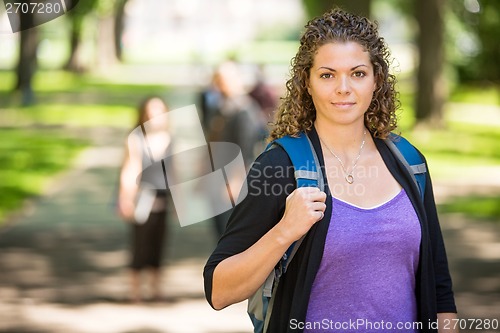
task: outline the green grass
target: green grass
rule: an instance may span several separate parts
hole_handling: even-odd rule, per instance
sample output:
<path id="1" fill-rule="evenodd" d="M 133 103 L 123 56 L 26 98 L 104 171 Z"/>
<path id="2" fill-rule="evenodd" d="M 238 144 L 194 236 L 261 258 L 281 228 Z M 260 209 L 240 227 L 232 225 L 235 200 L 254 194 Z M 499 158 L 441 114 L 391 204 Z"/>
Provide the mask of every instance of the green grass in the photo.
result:
<path id="1" fill-rule="evenodd" d="M 10 90 L 14 86 L 15 82 L 15 72 L 13 71 L 0 71 L 0 92 L 6 92 Z"/>
<path id="2" fill-rule="evenodd" d="M 36 105 L 21 107 L 19 94 L 13 94 L 11 90 L 15 79 L 13 73 L 8 71 L 0 71 L 0 101 L 4 101 L 4 106 L 0 105 L 0 118 L 3 123 L 13 126 L 20 126 L 33 124 L 54 125 L 89 126 L 106 126 L 128 128 L 136 121 L 136 108 L 140 100 L 149 95 L 164 95 L 169 92 L 169 88 L 161 85 L 139 85 L 110 83 L 98 78 L 87 75 L 81 76 L 62 71 L 38 71 L 34 79 L 34 89 L 36 93 Z"/>
<path id="3" fill-rule="evenodd" d="M 477 164 L 477 159 L 487 159 L 495 163 L 500 163 L 500 127 L 480 125 L 473 125 L 458 123 L 450 123 L 446 129 L 436 130 L 417 129 L 408 133 L 408 137 L 427 154 L 435 154 L 442 155 L 446 157 L 453 156 L 470 159 L 472 162 Z"/>
<path id="4" fill-rule="evenodd" d="M 15 114 L 15 122 L 18 124 L 28 124 L 32 123 L 48 125 L 56 125 L 90 127 L 97 127 L 102 126 L 128 128 L 133 124 L 136 118 L 136 112 L 134 107 L 128 107 L 117 105 L 82 105 L 60 104 L 39 104 L 32 106 L 23 108 L 21 112 L 12 109 L 8 110 L 11 114 Z"/>
<path id="5" fill-rule="evenodd" d="M 28 197 L 39 195 L 46 185 L 50 177 L 69 166 L 77 152 L 86 146 L 86 142 L 51 132 L 46 132 L 38 130 L 33 130 L 10 128 L 1 128 L 0 133 L 0 163 L 1 167 L 0 172 L 0 223 L 8 212 L 19 207 L 24 199 Z"/>
<path id="6" fill-rule="evenodd" d="M 500 223 L 500 196 L 493 197 L 475 196 L 470 196 L 466 197 L 461 197 L 455 198 L 448 202 L 439 206 L 438 208 L 440 213 L 461 213 L 468 217 L 475 219 L 483 219 L 494 222 Z"/>
<path id="7" fill-rule="evenodd" d="M 33 79 L 33 88 L 37 93 L 43 93 L 54 92 L 52 93 L 71 92 L 85 93 L 92 92 L 98 92 L 104 95 L 111 93 L 132 93 L 136 95 L 152 94 L 159 93 L 164 93 L 168 88 L 163 85 L 147 84 L 124 84 L 107 82 L 105 79 L 87 74 L 77 75 L 73 73 L 59 70 L 38 70 Z M 12 71 L 0 71 L 0 92 L 6 94 L 10 93 L 15 82 L 15 73 Z M 114 96 L 109 96 L 112 100 Z"/>
<path id="8" fill-rule="evenodd" d="M 469 176 L 473 173 L 474 167 L 481 166 L 500 166 L 500 127 L 481 125 L 476 125 L 454 122 L 449 122 L 447 129 L 419 129 L 403 131 L 403 135 L 407 138 L 425 155 L 432 173 L 433 179 L 440 180 L 452 180 L 458 177 Z"/>
<path id="9" fill-rule="evenodd" d="M 452 93 L 450 97 L 450 101 L 460 103 L 482 104 L 485 105 L 500 105 L 500 87 L 492 84 L 490 85 L 479 86 L 477 85 L 465 85 L 457 87 Z"/>
<path id="10" fill-rule="evenodd" d="M 84 74 L 82 75 L 76 75 L 72 73 L 64 71 L 40 71 L 35 75 L 34 82 L 34 90 L 41 93 L 48 92 L 75 92 L 82 93 L 97 92 L 106 95 L 116 93 L 124 94 L 129 93 L 136 95 L 146 95 L 165 92 L 166 88 L 162 85 L 144 84 L 137 85 L 133 84 L 124 84 L 107 82 L 105 79 Z M 112 94 L 109 98 L 114 99 Z"/>

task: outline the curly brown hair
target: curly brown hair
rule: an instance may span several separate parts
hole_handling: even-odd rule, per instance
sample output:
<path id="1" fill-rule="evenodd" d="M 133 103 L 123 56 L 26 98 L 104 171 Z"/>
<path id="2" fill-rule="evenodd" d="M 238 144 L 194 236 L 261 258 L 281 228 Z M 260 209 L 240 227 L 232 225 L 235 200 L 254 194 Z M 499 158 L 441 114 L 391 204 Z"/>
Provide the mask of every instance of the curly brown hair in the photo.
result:
<path id="1" fill-rule="evenodd" d="M 373 66 L 376 83 L 376 88 L 370 105 L 364 116 L 365 125 L 374 137 L 386 138 L 390 132 L 397 127 L 396 111 L 400 105 L 395 87 L 396 81 L 395 76 L 389 73 L 390 53 L 384 39 L 378 36 L 377 23 L 372 23 L 366 18 L 351 14 L 339 9 L 333 9 L 320 16 L 309 21 L 301 38 L 298 52 L 291 62 L 290 78 L 286 83 L 286 95 L 282 100 L 275 116 L 275 120 L 269 138 L 271 140 L 287 135 L 297 135 L 300 131 L 310 131 L 316 118 L 316 111 L 312 99 L 307 90 L 307 85 L 313 61 L 318 49 L 325 44 L 335 42 L 357 42 L 369 52 L 371 62 Z"/>

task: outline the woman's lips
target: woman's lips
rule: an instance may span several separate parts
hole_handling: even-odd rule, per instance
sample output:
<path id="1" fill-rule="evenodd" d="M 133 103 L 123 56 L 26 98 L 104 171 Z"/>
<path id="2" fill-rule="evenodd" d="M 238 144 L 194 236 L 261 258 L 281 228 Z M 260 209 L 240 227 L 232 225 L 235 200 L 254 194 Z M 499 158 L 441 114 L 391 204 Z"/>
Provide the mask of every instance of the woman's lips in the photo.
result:
<path id="1" fill-rule="evenodd" d="M 332 103 L 335 107 L 342 108 L 347 108 L 351 107 L 356 104 L 353 102 L 334 102 L 336 103 Z"/>

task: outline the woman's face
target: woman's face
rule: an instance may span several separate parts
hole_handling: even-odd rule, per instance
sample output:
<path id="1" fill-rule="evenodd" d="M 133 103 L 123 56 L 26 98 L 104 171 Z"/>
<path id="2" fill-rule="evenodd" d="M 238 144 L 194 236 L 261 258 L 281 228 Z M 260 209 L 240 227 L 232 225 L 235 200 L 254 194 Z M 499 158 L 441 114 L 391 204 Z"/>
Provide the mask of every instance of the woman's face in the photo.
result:
<path id="1" fill-rule="evenodd" d="M 317 50 L 310 73 L 308 84 L 308 91 L 312 98 L 316 111 L 316 121 L 340 125 L 347 125 L 360 122 L 364 124 L 364 114 L 370 105 L 376 86 L 373 67 L 369 54 L 358 42 L 334 42 L 323 45 Z"/>
<path id="2" fill-rule="evenodd" d="M 167 112 L 167 110 L 164 103 L 159 99 L 155 98 L 152 98 L 147 104 L 146 109 L 147 119 L 152 119 L 166 112 Z"/>
<path id="3" fill-rule="evenodd" d="M 168 118 L 166 112 L 168 111 L 163 101 L 157 98 L 153 98 L 147 103 L 145 111 L 146 115 L 146 122 L 151 128 L 158 129 L 162 129 L 167 127 L 168 123 Z"/>

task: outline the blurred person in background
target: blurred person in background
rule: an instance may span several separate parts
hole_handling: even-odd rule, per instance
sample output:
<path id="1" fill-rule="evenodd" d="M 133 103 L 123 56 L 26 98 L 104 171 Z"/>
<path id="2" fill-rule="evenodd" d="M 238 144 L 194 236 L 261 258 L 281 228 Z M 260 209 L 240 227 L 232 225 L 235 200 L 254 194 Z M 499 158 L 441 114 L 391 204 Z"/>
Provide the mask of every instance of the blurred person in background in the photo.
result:
<path id="1" fill-rule="evenodd" d="M 217 70 L 212 74 L 210 84 L 202 90 L 199 96 L 199 102 L 201 113 L 201 121 L 203 129 L 207 138 L 209 134 L 209 128 L 211 119 L 217 114 L 223 97 L 220 86 L 221 86 L 220 79 L 221 81 L 220 75 Z"/>
<path id="2" fill-rule="evenodd" d="M 201 112 L 208 117 L 204 121 L 206 128 L 207 141 L 212 142 L 229 142 L 238 145 L 241 151 L 245 165 L 248 169 L 256 156 L 256 152 L 261 151 L 264 145 L 264 138 L 262 135 L 263 120 L 261 108 L 257 102 L 249 96 L 245 89 L 243 77 L 243 74 L 236 63 L 232 61 L 226 61 L 219 65 L 213 74 L 212 87 L 203 94 L 207 103 L 203 104 L 206 108 Z M 231 210 L 214 217 L 214 225 L 217 239 L 221 236 L 225 229 L 226 224 Z M 226 187 L 220 191 L 227 191 Z"/>
<path id="3" fill-rule="evenodd" d="M 249 93 L 249 94 L 259 105 L 262 112 L 262 120 L 263 124 L 262 129 L 262 136 L 266 137 L 269 135 L 268 126 L 272 122 L 274 114 L 278 106 L 279 99 L 277 94 L 275 90 L 267 81 L 265 75 L 263 66 L 259 65 L 256 69 L 256 78 L 255 83 Z"/>
<path id="4" fill-rule="evenodd" d="M 120 172 L 117 210 L 122 219 L 130 223 L 131 238 L 130 257 L 130 301 L 138 303 L 145 299 L 142 295 L 142 278 L 146 278 L 148 282 L 150 299 L 154 301 L 161 301 L 161 270 L 162 254 L 167 228 L 167 204 L 168 195 L 161 163 L 149 164 L 156 159 L 152 156 L 166 156 L 168 150 L 171 145 L 171 138 L 165 114 L 168 110 L 166 105 L 160 97 L 153 96 L 146 98 L 138 107 L 138 118 L 135 129 L 129 136 L 125 149 L 124 161 Z"/>

